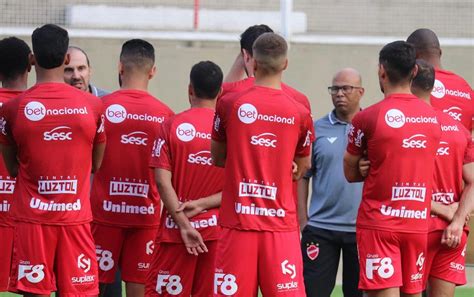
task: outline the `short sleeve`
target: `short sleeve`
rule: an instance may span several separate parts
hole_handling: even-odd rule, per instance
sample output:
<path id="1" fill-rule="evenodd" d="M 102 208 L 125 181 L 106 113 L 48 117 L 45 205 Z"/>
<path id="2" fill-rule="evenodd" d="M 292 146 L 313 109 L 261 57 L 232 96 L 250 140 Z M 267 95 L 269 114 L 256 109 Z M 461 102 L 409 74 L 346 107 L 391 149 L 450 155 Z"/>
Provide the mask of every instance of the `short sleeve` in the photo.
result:
<path id="1" fill-rule="evenodd" d="M 10 109 L 10 104 L 6 103 L 1 107 L 0 108 L 0 143 L 4 145 L 14 145 L 13 136 L 11 132 L 12 130 L 12 124 L 13 124 L 11 119 L 8 115 L 9 107 Z"/>
<path id="2" fill-rule="evenodd" d="M 226 124 L 227 120 L 226 115 L 227 115 L 226 108 L 226 100 L 220 99 L 217 103 L 216 110 L 213 122 L 212 133 L 212 139 L 219 142 L 226 142 Z"/>
<path id="3" fill-rule="evenodd" d="M 349 128 L 348 137 L 348 141 L 347 152 L 353 155 L 357 155 L 358 156 L 363 155 L 367 147 L 367 132 L 364 124 L 366 124 L 364 120 L 363 113 L 359 112 L 353 119 L 352 123 Z"/>
<path id="4" fill-rule="evenodd" d="M 150 162 L 150 167 L 155 168 L 160 168 L 164 169 L 171 170 L 172 166 L 172 162 L 169 137 L 171 125 L 168 120 L 166 122 L 159 126 L 158 131 L 156 138 L 154 142 Z"/>
<path id="5" fill-rule="evenodd" d="M 306 111 L 302 113 L 302 118 L 299 138 L 295 154 L 295 156 L 300 157 L 305 157 L 311 154 L 311 143 L 314 143 L 315 137 L 314 128 L 312 118 L 310 113 L 307 109 Z"/>
<path id="6" fill-rule="evenodd" d="M 103 143 L 106 141 L 105 124 L 104 106 L 100 100 L 97 101 L 99 101 L 96 106 L 97 120 L 96 126 L 97 124 L 96 134 L 94 140 L 94 144 Z"/>
<path id="7" fill-rule="evenodd" d="M 463 131 L 465 131 L 467 141 L 467 145 L 465 151 L 463 160 L 463 164 L 466 164 L 474 162 L 474 143 L 472 138 L 469 132 L 467 129 L 463 129 Z"/>

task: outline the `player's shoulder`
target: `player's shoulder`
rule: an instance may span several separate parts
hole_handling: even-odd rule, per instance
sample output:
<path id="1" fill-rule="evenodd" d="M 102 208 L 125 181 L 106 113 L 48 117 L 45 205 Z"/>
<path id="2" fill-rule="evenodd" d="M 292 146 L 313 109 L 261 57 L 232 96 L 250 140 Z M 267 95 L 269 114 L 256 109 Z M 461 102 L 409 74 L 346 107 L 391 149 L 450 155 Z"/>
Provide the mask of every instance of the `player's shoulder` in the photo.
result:
<path id="1" fill-rule="evenodd" d="M 224 96 L 226 93 L 235 92 L 239 92 L 250 87 L 254 84 L 254 79 L 253 77 L 249 77 L 244 79 L 232 82 L 225 82 L 222 84 L 223 94 Z"/>
<path id="2" fill-rule="evenodd" d="M 468 82 L 460 75 L 451 71 L 443 69 L 436 69 L 435 72 L 435 78 L 440 81 L 446 81 L 448 80 L 456 82 L 470 88 L 470 86 Z"/>

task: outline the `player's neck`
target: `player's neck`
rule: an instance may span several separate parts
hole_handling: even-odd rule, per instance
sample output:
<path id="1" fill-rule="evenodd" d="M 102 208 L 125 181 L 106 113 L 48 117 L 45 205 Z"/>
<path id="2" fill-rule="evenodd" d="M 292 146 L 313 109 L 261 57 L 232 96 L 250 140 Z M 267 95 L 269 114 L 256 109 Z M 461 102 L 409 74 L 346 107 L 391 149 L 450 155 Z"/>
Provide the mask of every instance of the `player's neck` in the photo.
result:
<path id="1" fill-rule="evenodd" d="M 393 94 L 412 94 L 409 84 L 404 84 L 400 85 L 388 85 L 384 86 L 384 96 L 387 97 Z"/>
<path id="2" fill-rule="evenodd" d="M 281 90 L 281 73 L 277 73 L 279 74 L 271 75 L 266 75 L 264 76 L 256 74 L 255 78 L 255 85 L 270 88 L 277 89 Z"/>
<path id="3" fill-rule="evenodd" d="M 18 91 L 23 91 L 27 89 L 27 80 L 22 78 L 23 79 L 19 79 L 8 81 L 3 81 L 2 83 L 2 87 L 6 89 Z"/>
<path id="4" fill-rule="evenodd" d="M 124 90 L 138 90 L 146 92 L 148 92 L 148 88 L 149 80 L 142 80 L 126 78 L 122 78 L 122 84 L 121 89 Z"/>
<path id="5" fill-rule="evenodd" d="M 36 82 L 37 84 L 42 83 L 65 83 L 64 80 L 64 67 L 60 67 L 51 69 L 45 69 L 38 66 L 35 67 L 36 77 Z"/>
<path id="6" fill-rule="evenodd" d="M 191 107 L 194 108 L 204 108 L 215 109 L 216 101 L 217 100 L 210 99 L 206 99 L 194 98 L 191 102 Z"/>

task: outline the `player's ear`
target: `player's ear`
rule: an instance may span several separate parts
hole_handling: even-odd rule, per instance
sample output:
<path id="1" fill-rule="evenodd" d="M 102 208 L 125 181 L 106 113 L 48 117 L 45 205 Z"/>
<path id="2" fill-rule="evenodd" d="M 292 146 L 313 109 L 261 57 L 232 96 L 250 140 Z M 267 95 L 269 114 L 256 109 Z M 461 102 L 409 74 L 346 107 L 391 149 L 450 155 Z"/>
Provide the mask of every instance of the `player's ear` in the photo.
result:
<path id="1" fill-rule="evenodd" d="M 68 65 L 70 62 L 70 54 L 68 53 L 66 53 L 64 61 L 64 65 Z"/>
<path id="2" fill-rule="evenodd" d="M 148 77 L 150 81 L 155 75 L 157 70 L 155 65 L 152 65 L 154 66 L 150 69 Z"/>
<path id="3" fill-rule="evenodd" d="M 118 69 L 119 75 L 123 75 L 124 70 L 124 66 L 122 62 L 119 62 L 118 67 Z"/>
<path id="4" fill-rule="evenodd" d="M 258 64 L 256 60 L 254 59 L 252 59 L 252 66 L 254 74 L 256 73 L 258 66 Z"/>
<path id="5" fill-rule="evenodd" d="M 286 70 L 288 66 L 288 58 L 285 58 L 285 60 L 284 65 L 282 70 Z"/>
<path id="6" fill-rule="evenodd" d="M 381 64 L 379 64 L 378 67 L 378 76 L 383 80 L 385 80 L 386 76 L 386 73 L 383 65 Z"/>
<path id="7" fill-rule="evenodd" d="M 242 52 L 245 64 L 246 63 L 248 63 L 252 57 L 249 52 L 245 49 L 242 49 Z"/>
<path id="8" fill-rule="evenodd" d="M 416 76 L 419 70 L 419 68 L 417 64 L 416 63 L 412 71 L 412 75 L 411 80 L 413 80 Z"/>
<path id="9" fill-rule="evenodd" d="M 32 53 L 31 52 L 28 56 L 28 58 L 30 65 L 34 65 L 36 64 L 36 60 L 34 54 Z"/>
<path id="10" fill-rule="evenodd" d="M 192 102 L 195 94 L 194 89 L 191 83 L 191 81 L 188 85 L 188 100 L 190 105 L 192 105 Z"/>

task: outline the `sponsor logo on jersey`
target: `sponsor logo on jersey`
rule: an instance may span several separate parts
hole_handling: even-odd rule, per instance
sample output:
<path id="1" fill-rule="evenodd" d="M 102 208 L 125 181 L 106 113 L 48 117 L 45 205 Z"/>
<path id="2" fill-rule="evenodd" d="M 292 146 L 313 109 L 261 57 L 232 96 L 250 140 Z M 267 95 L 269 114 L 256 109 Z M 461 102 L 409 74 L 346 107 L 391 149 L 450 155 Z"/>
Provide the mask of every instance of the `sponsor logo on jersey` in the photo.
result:
<path id="1" fill-rule="evenodd" d="M 439 144 L 436 155 L 442 156 L 446 156 L 449 155 L 449 143 L 447 142 L 441 141 Z"/>
<path id="2" fill-rule="evenodd" d="M 147 133 L 140 131 L 135 131 L 128 134 L 121 135 L 121 143 L 124 144 L 141 145 L 146 146 L 147 144 L 148 137 Z"/>
<path id="3" fill-rule="evenodd" d="M 145 246 L 145 253 L 148 255 L 152 255 L 154 251 L 155 245 L 154 247 L 154 242 L 155 241 L 151 240 L 147 242 Z"/>
<path id="4" fill-rule="evenodd" d="M 103 203 L 103 210 L 107 212 L 117 213 L 128 214 L 136 214 L 151 215 L 155 214 L 155 209 L 153 205 L 147 206 L 130 205 L 125 202 L 121 202 L 120 204 L 116 203 L 111 202 L 113 201 L 104 200 Z"/>
<path id="5" fill-rule="evenodd" d="M 210 151 L 205 150 L 196 153 L 192 153 L 188 155 L 188 157 L 187 162 L 191 164 L 203 165 L 212 166 L 212 162 L 211 153 Z"/>
<path id="6" fill-rule="evenodd" d="M 147 198 L 148 196 L 149 188 L 149 184 L 140 183 L 126 182 L 114 181 L 110 181 L 109 190 L 109 195 L 113 196 L 116 195 L 130 196 Z"/>
<path id="7" fill-rule="evenodd" d="M 41 201 L 41 199 L 32 197 L 30 203 L 30 208 L 45 211 L 51 211 L 55 212 L 66 211 L 80 211 L 81 209 L 81 203 L 80 199 L 78 199 L 74 202 L 64 203 L 60 203 L 50 200 L 52 201 L 45 202 Z"/>
<path id="8" fill-rule="evenodd" d="M 437 124 L 438 122 L 436 118 L 436 117 L 417 116 L 413 117 L 409 117 L 405 116 L 403 112 L 397 109 L 391 109 L 386 112 L 385 117 L 385 121 L 387 125 L 393 128 L 400 128 L 407 124 L 411 123 L 412 124 L 427 124 L 425 123 Z"/>
<path id="9" fill-rule="evenodd" d="M 77 192 L 77 180 L 73 179 L 63 180 L 58 180 L 54 179 L 52 180 L 39 180 L 38 183 L 38 193 L 41 194 L 76 194 Z"/>
<path id="10" fill-rule="evenodd" d="M 27 119 L 31 121 L 38 121 L 42 120 L 45 116 L 49 116 L 54 115 L 52 116 L 73 115 L 83 115 L 88 114 L 87 107 L 80 107 L 74 108 L 66 107 L 54 109 L 46 109 L 42 103 L 36 101 L 32 101 L 25 105 L 24 114 Z"/>
<path id="11" fill-rule="evenodd" d="M 405 139 L 403 139 L 402 143 L 402 147 L 405 148 L 417 148 L 421 149 L 426 148 L 426 142 L 427 144 L 426 136 L 422 134 L 417 134 Z"/>
<path id="12" fill-rule="evenodd" d="M 446 205 L 449 205 L 453 203 L 454 201 L 454 193 L 450 192 L 437 192 L 432 194 L 432 199 L 433 201 L 442 203 Z"/>
<path id="13" fill-rule="evenodd" d="M 366 269 L 365 273 L 367 278 L 370 280 L 374 280 L 374 274 L 377 274 L 380 278 L 385 279 L 392 277 L 395 271 L 392 263 L 392 259 L 389 257 L 381 257 L 378 255 L 372 255 L 368 254 L 366 258 Z"/>
<path id="14" fill-rule="evenodd" d="M 447 89 L 442 82 L 436 79 L 435 78 L 434 86 L 431 95 L 436 98 L 440 99 L 444 97 L 446 95 L 448 95 L 456 97 L 468 99 L 470 100 L 471 96 L 469 92 L 465 92 L 461 90 L 455 89 L 456 90 L 451 89 Z"/>
<path id="15" fill-rule="evenodd" d="M 461 121 L 462 111 L 462 109 L 456 106 L 454 106 L 443 110 L 443 112 L 448 114 L 450 116 L 455 120 L 457 121 Z"/>
<path id="16" fill-rule="evenodd" d="M 43 139 L 46 141 L 68 141 L 72 140 L 72 132 L 70 127 L 66 126 L 59 126 L 49 131 L 47 131 L 43 133 Z"/>
<path id="17" fill-rule="evenodd" d="M 452 131 L 456 132 L 460 130 L 459 129 L 457 125 L 441 125 L 441 130 L 444 132 L 454 132 Z"/>
<path id="18" fill-rule="evenodd" d="M 193 125 L 189 123 L 181 123 L 176 129 L 176 135 L 178 139 L 184 142 L 188 142 L 194 139 L 194 138 L 198 138 L 208 140 L 212 139 L 211 138 L 211 134 L 209 133 L 205 133 L 197 131 Z"/>
<path id="19" fill-rule="evenodd" d="M 155 139 L 152 151 L 152 157 L 160 157 L 162 148 L 165 143 L 165 140 L 160 138 L 156 140 Z"/>
<path id="20" fill-rule="evenodd" d="M 6 128 L 6 124 L 7 124 L 5 119 L 4 117 L 0 117 L 0 130 L 3 135 L 7 135 Z"/>
<path id="21" fill-rule="evenodd" d="M 213 214 L 210 218 L 197 220 L 190 219 L 190 222 L 193 228 L 198 229 L 217 226 L 218 225 L 217 216 Z M 176 229 L 180 228 L 178 226 L 173 219 L 169 216 L 167 216 L 165 220 L 165 227 L 169 229 Z"/>
<path id="22" fill-rule="evenodd" d="M 109 121 L 114 124 L 124 122 L 126 119 L 140 121 L 145 121 L 157 123 L 164 123 L 164 116 L 155 116 L 146 114 L 142 114 L 128 113 L 126 109 L 122 105 L 118 104 L 111 104 L 106 110 L 106 116 Z"/>
<path id="23" fill-rule="evenodd" d="M 91 268 L 91 259 L 87 257 L 83 254 L 81 253 L 78 257 L 77 262 L 77 266 L 78 268 L 83 270 L 85 274 L 86 273 L 89 272 Z"/>
<path id="24" fill-rule="evenodd" d="M 227 296 L 232 296 L 236 294 L 238 290 L 238 284 L 237 279 L 235 275 L 229 273 L 225 273 L 222 269 L 217 268 L 214 277 L 214 294 L 221 294 Z"/>
<path id="25" fill-rule="evenodd" d="M 392 201 L 395 201 L 406 200 L 424 202 L 425 200 L 426 192 L 426 188 L 424 187 L 401 187 L 395 186 L 393 187 L 392 188 Z"/>
<path id="26" fill-rule="evenodd" d="M 239 197 L 252 197 L 268 199 L 272 200 L 276 200 L 277 188 L 278 187 L 271 186 L 255 183 L 240 182 L 239 187 Z"/>
<path id="27" fill-rule="evenodd" d="M 262 133 L 262 134 L 251 136 L 251 140 L 250 142 L 252 145 L 259 146 L 267 147 L 276 148 L 277 137 L 275 134 L 271 133 Z"/>
<path id="28" fill-rule="evenodd" d="M 382 205 L 380 209 L 381 214 L 385 216 L 397 217 L 400 218 L 421 219 L 426 219 L 427 217 L 427 209 L 421 210 L 410 210 L 403 206 L 400 208 L 394 208 L 390 206 Z"/>
<path id="29" fill-rule="evenodd" d="M 291 265 L 287 259 L 286 259 L 281 263 L 280 267 L 283 275 L 287 275 L 293 280 L 289 282 L 279 283 L 277 283 L 277 289 L 279 292 L 286 291 L 291 291 L 298 290 L 298 283 L 297 281 L 293 281 L 296 277 L 296 265 L 292 264 Z"/>
<path id="30" fill-rule="evenodd" d="M 235 210 L 237 214 L 253 215 L 258 216 L 276 217 L 280 217 L 282 218 L 286 216 L 285 210 L 280 208 L 276 209 L 274 208 L 258 207 L 254 204 L 252 203 L 248 206 L 243 205 L 240 203 L 235 203 Z"/>
<path id="31" fill-rule="evenodd" d="M 0 204 L 0 212 L 8 212 L 10 209 L 11 205 L 7 200 L 3 200 Z"/>
<path id="32" fill-rule="evenodd" d="M 295 117 L 283 117 L 276 115 L 259 114 L 257 109 L 253 104 L 245 103 L 240 106 L 237 112 L 238 117 L 242 123 L 248 124 L 252 124 L 257 120 L 269 122 L 280 123 L 285 124 L 294 125 L 295 121 Z"/>
<path id="33" fill-rule="evenodd" d="M 418 272 L 410 276 L 410 281 L 413 282 L 421 281 L 423 279 L 423 275 L 422 271 L 424 266 L 425 261 L 425 257 L 423 252 L 421 252 L 418 256 L 416 263 L 415 263 L 418 270 Z"/>
<path id="34" fill-rule="evenodd" d="M 0 179 L 0 194 L 13 194 L 15 185 L 15 180 L 4 179 Z"/>

